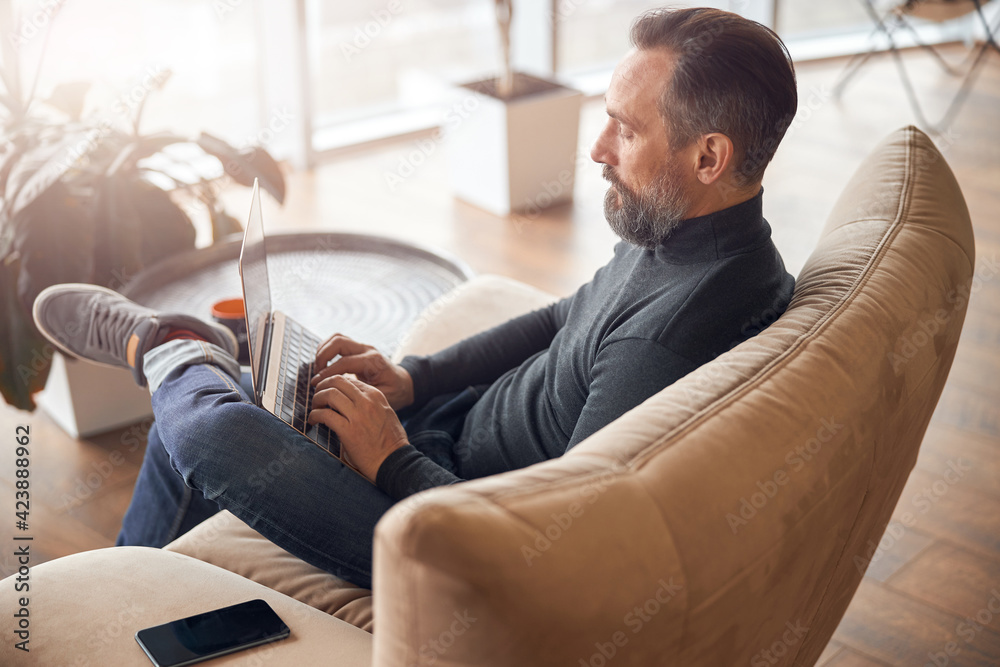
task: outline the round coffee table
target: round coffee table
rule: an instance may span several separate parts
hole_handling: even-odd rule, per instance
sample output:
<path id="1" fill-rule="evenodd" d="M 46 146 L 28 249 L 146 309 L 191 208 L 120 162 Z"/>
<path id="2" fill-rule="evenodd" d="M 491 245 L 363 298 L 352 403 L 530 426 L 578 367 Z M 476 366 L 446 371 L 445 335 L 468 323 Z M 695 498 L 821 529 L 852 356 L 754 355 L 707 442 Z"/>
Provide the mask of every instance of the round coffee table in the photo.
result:
<path id="1" fill-rule="evenodd" d="M 375 346 L 388 355 L 395 353 L 401 339 L 421 311 L 435 299 L 475 275 L 464 262 L 439 251 L 383 237 L 350 233 L 295 232 L 270 235 L 266 238 L 272 309 L 284 311 L 323 339 L 337 332 Z M 159 310 L 186 313 L 210 320 L 210 305 L 222 299 L 243 296 L 238 267 L 242 235 L 235 235 L 211 246 L 176 255 L 142 271 L 120 291 L 136 302 Z"/>

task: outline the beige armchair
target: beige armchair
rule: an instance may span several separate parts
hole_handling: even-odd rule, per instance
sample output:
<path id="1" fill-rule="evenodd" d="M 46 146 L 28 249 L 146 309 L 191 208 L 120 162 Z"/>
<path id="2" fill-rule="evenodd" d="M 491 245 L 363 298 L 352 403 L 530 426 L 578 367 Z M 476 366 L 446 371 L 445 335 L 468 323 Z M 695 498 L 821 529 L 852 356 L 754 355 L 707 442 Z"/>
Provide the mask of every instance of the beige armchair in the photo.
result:
<path id="1" fill-rule="evenodd" d="M 266 541 L 228 513 L 219 514 L 162 550 L 124 547 L 78 553 L 31 570 L 31 654 L 16 653 L 8 639 L 0 647 L 0 664 L 55 664 L 149 665 L 131 635 L 139 628 L 254 597 L 266 598 L 292 629 L 290 640 L 219 659 L 211 664 L 350 665 L 657 665 L 814 664 L 860 584 L 869 541 L 879 541 L 916 458 L 918 447 L 948 374 L 964 317 L 974 258 L 972 227 L 959 187 L 939 152 L 925 135 L 911 126 L 893 134 L 863 163 L 830 215 L 819 244 L 800 275 L 791 307 L 769 328 L 654 396 L 558 459 L 502 475 L 421 493 L 394 507 L 376 527 L 374 596 L 307 565 Z M 405 351 L 428 351 L 548 301 L 552 297 L 507 279 L 480 276 L 432 306 L 406 342 Z M 8 626 L 17 602 L 9 579 L 0 584 L 0 608 Z"/>

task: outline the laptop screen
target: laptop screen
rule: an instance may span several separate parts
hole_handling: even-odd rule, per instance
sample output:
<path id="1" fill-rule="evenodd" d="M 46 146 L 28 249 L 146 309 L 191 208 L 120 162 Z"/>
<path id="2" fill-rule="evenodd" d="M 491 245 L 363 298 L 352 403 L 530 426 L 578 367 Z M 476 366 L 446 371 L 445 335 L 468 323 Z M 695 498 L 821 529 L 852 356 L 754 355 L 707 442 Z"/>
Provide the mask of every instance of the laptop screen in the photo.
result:
<path id="1" fill-rule="evenodd" d="M 251 206 L 242 246 L 239 265 L 243 289 L 247 323 L 248 343 L 250 351 L 252 381 L 257 403 L 261 401 L 266 363 L 264 357 L 271 311 L 271 300 L 264 242 L 265 243 L 258 182 L 255 178 L 252 194 Z"/>

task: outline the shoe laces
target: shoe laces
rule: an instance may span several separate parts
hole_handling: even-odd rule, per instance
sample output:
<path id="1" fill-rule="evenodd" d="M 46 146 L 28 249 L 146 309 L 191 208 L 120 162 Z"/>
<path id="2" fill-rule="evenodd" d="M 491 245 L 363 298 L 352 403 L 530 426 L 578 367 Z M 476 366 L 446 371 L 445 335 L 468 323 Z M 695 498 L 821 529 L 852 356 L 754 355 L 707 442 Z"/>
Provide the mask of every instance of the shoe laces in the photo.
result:
<path id="1" fill-rule="evenodd" d="M 94 313 L 90 330 L 90 345 L 106 351 L 118 358 L 125 359 L 126 339 L 135 325 L 133 314 L 123 309 L 98 303 L 93 304 Z"/>

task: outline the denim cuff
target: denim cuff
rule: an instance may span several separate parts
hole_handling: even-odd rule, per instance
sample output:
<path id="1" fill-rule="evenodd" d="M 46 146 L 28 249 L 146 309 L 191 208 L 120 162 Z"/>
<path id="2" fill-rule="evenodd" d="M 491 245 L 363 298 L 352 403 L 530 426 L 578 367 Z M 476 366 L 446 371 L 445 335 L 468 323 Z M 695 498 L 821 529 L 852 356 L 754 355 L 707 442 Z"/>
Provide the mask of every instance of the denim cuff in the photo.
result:
<path id="1" fill-rule="evenodd" d="M 154 347 L 143 355 L 143 373 L 147 380 L 149 390 L 151 394 L 158 388 L 170 373 L 178 367 L 204 363 L 214 364 L 239 382 L 241 378 L 241 366 L 226 350 L 206 341 L 193 339 L 176 339 Z"/>

